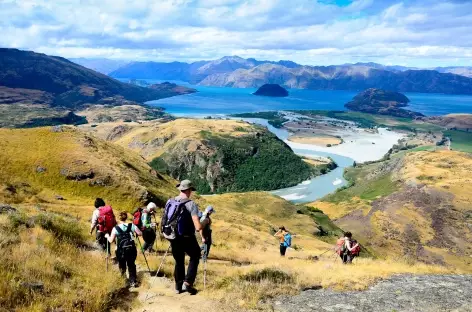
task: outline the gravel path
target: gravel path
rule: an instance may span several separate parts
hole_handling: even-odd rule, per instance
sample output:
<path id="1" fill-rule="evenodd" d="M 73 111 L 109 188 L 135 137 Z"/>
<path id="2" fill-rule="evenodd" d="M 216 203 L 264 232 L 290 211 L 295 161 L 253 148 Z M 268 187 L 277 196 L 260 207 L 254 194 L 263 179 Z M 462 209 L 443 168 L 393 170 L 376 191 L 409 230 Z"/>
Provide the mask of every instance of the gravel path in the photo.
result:
<path id="1" fill-rule="evenodd" d="M 303 291 L 300 295 L 289 297 L 280 297 L 274 303 L 274 311 L 287 312 L 327 311 L 331 312 L 344 311 L 360 311 L 364 312 L 373 311 L 386 311 L 390 312 L 399 311 L 458 311 L 472 311 L 472 275 L 399 275 L 383 281 L 364 291 L 337 292 L 328 289 Z"/>

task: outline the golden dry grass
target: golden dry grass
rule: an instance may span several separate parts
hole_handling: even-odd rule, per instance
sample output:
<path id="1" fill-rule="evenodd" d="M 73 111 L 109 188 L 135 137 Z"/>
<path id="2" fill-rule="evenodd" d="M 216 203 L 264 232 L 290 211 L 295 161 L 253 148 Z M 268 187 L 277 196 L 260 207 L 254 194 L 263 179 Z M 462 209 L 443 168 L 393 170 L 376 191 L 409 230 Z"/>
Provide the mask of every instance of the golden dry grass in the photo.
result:
<path id="1" fill-rule="evenodd" d="M 163 200 L 173 193 L 175 181 L 168 177 L 157 174 L 153 174 L 152 170 L 141 157 L 120 147 L 85 134 L 71 127 L 64 127 L 64 132 L 52 132 L 50 126 L 46 128 L 17 130 L 0 129 L 0 139 L 2 146 L 0 153 L 0 201 L 7 202 L 29 202 L 33 203 L 52 202 L 61 203 L 54 196 L 59 195 L 65 198 L 68 205 L 83 205 L 87 203 L 92 204 L 95 197 L 103 197 L 118 209 L 130 211 L 146 200 L 146 196 L 151 193 Z M 94 178 L 79 181 L 66 179 L 63 173 L 64 169 L 67 173 L 86 173 L 93 170 Z M 45 168 L 44 172 L 37 172 L 38 167 Z M 104 185 L 99 183 L 105 181 Z"/>
<path id="2" fill-rule="evenodd" d="M 42 228 L 37 218 L 33 228 L 30 221 L 29 226 L 15 224 L 7 215 L 0 215 L 0 243 L 2 250 L 0 257 L 0 306 L 9 311 L 48 311 L 57 308 L 67 311 L 79 310 L 84 311 L 107 311 L 113 304 L 112 295 L 125 285 L 116 268 L 110 266 L 109 272 L 105 271 L 105 259 L 103 255 L 97 252 L 87 251 L 68 241 L 57 239 L 58 234 Z M 19 211 L 25 217 L 17 217 L 27 219 L 33 216 L 45 216 L 44 212 L 40 212 L 24 207 Z M 26 285 L 40 283 L 44 286 L 43 290 L 32 290 Z"/>
<path id="3" fill-rule="evenodd" d="M 401 173 L 404 179 L 413 181 L 442 189 L 454 194 L 454 200 L 455 206 L 464 210 L 469 210 L 472 202 L 472 159 L 468 153 L 453 151 L 442 150 L 433 152 L 423 152 L 411 153 L 406 156 L 406 164 L 402 169 Z"/>
<path id="4" fill-rule="evenodd" d="M 113 141 L 118 145 L 132 150 L 140 154 L 149 161 L 160 155 L 177 142 L 184 139 L 189 140 L 195 140 L 198 146 L 198 141 L 202 139 L 202 132 L 207 131 L 221 135 L 240 136 L 248 133 L 258 131 L 253 126 L 241 121 L 229 120 L 199 119 L 178 119 L 173 121 L 164 123 L 158 121 L 146 122 L 140 124 L 132 123 L 126 123 L 125 125 L 131 128 L 124 135 Z M 109 124 L 99 124 L 97 127 L 89 129 L 104 139 L 112 128 Z M 161 138 L 166 143 L 157 145 L 152 142 Z M 116 122 L 114 126 L 119 125 Z"/>

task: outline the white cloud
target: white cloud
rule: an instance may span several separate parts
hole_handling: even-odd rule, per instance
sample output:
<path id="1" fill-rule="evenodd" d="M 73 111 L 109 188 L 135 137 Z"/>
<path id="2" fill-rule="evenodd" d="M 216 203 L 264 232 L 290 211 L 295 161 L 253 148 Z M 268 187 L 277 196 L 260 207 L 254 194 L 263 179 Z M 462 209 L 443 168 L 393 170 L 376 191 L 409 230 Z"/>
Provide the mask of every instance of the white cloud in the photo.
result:
<path id="1" fill-rule="evenodd" d="M 397 61 L 411 65 L 424 64 L 431 66 L 448 62 L 452 64 L 471 64 L 472 34 L 470 23 L 472 19 L 472 1 L 447 2 L 436 0 L 417 0 L 413 2 L 402 2 L 363 0 L 353 1 L 349 6 L 339 7 L 330 2 L 310 0 L 294 0 L 289 3 L 285 0 L 99 0 L 4 0 L 0 1 L 0 45 L 34 50 L 71 57 L 104 57 L 147 60 L 191 60 L 215 58 L 230 54 L 275 60 L 288 59 L 310 64 L 325 64 L 355 61 L 376 61 L 390 63 Z"/>

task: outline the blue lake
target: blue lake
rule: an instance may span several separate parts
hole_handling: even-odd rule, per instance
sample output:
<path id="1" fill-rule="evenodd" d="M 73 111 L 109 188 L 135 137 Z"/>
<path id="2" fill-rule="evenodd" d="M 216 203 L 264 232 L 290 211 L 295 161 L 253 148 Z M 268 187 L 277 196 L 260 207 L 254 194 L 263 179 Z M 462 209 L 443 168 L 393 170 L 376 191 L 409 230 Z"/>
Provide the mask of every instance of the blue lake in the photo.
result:
<path id="1" fill-rule="evenodd" d="M 344 104 L 351 100 L 358 92 L 354 91 L 324 91 L 291 89 L 289 97 L 281 98 L 262 97 L 251 95 L 257 89 L 246 89 L 214 87 L 191 86 L 183 82 L 175 81 L 176 83 L 196 88 L 199 92 L 192 94 L 179 96 L 148 102 L 148 104 L 164 107 L 170 113 L 179 116 L 203 117 L 211 115 L 224 115 L 236 113 L 277 110 L 345 110 Z M 271 192 L 296 203 L 312 202 L 326 195 L 347 184 L 347 182 L 343 177 L 343 170 L 353 165 L 353 159 L 335 154 L 318 151 L 298 149 L 293 149 L 296 154 L 307 156 L 324 156 L 333 158 L 339 167 L 327 174 L 317 177 L 293 187 Z M 432 116 L 453 113 L 472 113 L 472 96 L 433 94 L 405 93 L 411 101 L 408 109 Z M 276 129 L 268 124 L 266 119 L 251 119 L 247 121 L 264 125 L 281 139 L 286 140 L 289 134 L 286 130 Z"/>
<path id="2" fill-rule="evenodd" d="M 248 89 L 217 87 L 190 86 L 197 89 L 197 93 L 152 101 L 147 103 L 163 107 L 170 113 L 177 115 L 186 115 L 199 116 L 275 110 L 345 110 L 344 105 L 358 93 L 354 91 L 343 91 L 309 90 L 291 89 L 289 97 L 281 98 L 262 97 L 251 95 L 257 89 Z M 441 115 L 451 113 L 472 113 L 472 96 L 413 93 L 405 93 L 411 101 L 408 109 L 428 115 Z M 179 82 L 178 83 L 189 86 L 185 83 Z"/>

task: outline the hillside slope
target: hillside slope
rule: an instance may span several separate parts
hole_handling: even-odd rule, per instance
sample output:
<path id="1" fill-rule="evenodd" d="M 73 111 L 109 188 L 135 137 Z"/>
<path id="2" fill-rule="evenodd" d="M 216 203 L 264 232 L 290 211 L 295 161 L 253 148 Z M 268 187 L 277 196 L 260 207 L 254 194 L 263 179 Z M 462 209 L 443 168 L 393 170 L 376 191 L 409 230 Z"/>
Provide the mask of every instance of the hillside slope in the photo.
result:
<path id="1" fill-rule="evenodd" d="M 115 308 L 127 311 L 135 307 L 137 294 L 143 295 L 157 283 L 144 269 L 138 274 L 143 282 L 138 291 L 125 289 L 116 266 L 110 265 L 107 273 L 105 257 L 90 247 L 94 237 L 87 235 L 93 200 L 97 196 L 102 197 L 117 210 L 133 211 L 136 206 L 153 199 L 161 208 L 167 198 L 176 194 L 175 181 L 152 170 L 141 157 L 126 149 L 102 140 L 71 127 L 42 128 L 15 130 L 0 129 L 0 139 L 3 145 L 0 155 L 0 202 L 12 204 L 17 210 L 0 205 L 0 245 L 3 252 L 0 256 L 0 304 L 7 309 L 22 311 L 55 309 L 60 310 L 108 311 Z M 356 265 L 348 268 L 333 262 L 333 253 L 326 253 L 341 230 L 318 210 L 295 205 L 268 193 L 255 192 L 194 197 L 202 210 L 211 203 L 218 212 L 213 216 L 213 246 L 207 266 L 207 289 L 198 295 L 208 299 L 215 311 L 239 311 L 246 308 L 264 308 L 266 300 L 278 295 L 296 294 L 305 287 L 321 286 L 339 289 L 363 289 L 378 279 L 398 273 L 451 273 L 452 270 L 440 267 L 367 259 L 356 259 Z M 280 225 L 285 225 L 294 235 L 292 247 L 284 260 L 278 254 L 278 240 L 272 235 Z M 168 241 L 157 241 L 159 254 L 146 256 L 152 271 L 161 263 L 163 252 L 168 249 Z M 172 276 L 174 260 L 168 256 L 161 272 L 168 277 Z M 150 292 L 152 296 L 170 301 L 166 294 L 171 288 L 171 282 L 165 291 Z M 145 302 L 146 308 L 155 307 L 159 311 L 161 301 L 153 299 Z M 203 270 L 199 269 L 196 287 L 203 289 Z M 146 263 L 140 253 L 137 260 L 140 267 L 145 268 Z M 186 295 L 181 295 L 178 303 L 188 303 Z M 318 262 L 312 261 L 323 252 L 325 256 Z"/>
<path id="2" fill-rule="evenodd" d="M 403 257 L 407 259 L 466 268 L 470 265 L 472 230 L 469 225 L 472 212 L 472 186 L 471 182 L 472 158 L 466 153 L 442 150 L 432 152 L 425 151 L 396 154 L 386 161 L 357 167 L 349 170 L 346 177 L 354 183 L 351 187 L 328 196 L 312 204 L 337 220 L 336 224 L 346 230 L 350 230 L 368 247 L 381 257 Z"/>
<path id="3" fill-rule="evenodd" d="M 177 95 L 177 93 L 154 90 L 120 82 L 107 76 L 86 68 L 60 57 L 13 49 L 0 49 L 0 85 L 10 88 L 19 88 L 45 91 L 54 95 L 55 99 L 53 105 L 72 108 L 76 105 L 87 103 L 94 103 L 104 98 L 119 95 L 130 101 L 142 102 Z"/>
<path id="4" fill-rule="evenodd" d="M 132 84 L 124 83 L 59 57 L 14 49 L 0 48 L 0 113 L 0 127 L 26 127 L 61 124 L 80 124 L 86 121 L 73 113 L 91 104 L 112 106 L 129 105 L 138 105 L 150 100 L 154 100 L 167 97 L 195 92 L 194 88 L 178 87 L 173 84 L 161 84 L 155 85 L 151 88 L 140 87 Z"/>
<path id="5" fill-rule="evenodd" d="M 66 203 L 91 204 L 95 197 L 102 197 L 112 202 L 120 209 L 131 209 L 150 200 L 154 200 L 161 204 L 175 191 L 173 185 L 175 181 L 152 170 L 142 158 L 129 151 L 86 134 L 71 127 L 48 128 L 17 130 L 0 129 L 0 140 L 3 146 L 0 152 L 0 202 L 22 203 L 26 202 L 37 203 L 45 202 L 62 203 L 64 198 Z"/>
<path id="6" fill-rule="evenodd" d="M 212 193 L 263 190 L 271 190 L 297 184 L 323 171 L 329 170 L 329 165 L 314 167 L 306 163 L 299 157 L 284 143 L 266 129 L 243 122 L 230 120 L 208 120 L 178 119 L 167 123 L 159 123 L 155 122 L 138 124 L 104 124 L 88 129 L 101 137 L 138 152 L 149 161 L 156 170 L 167 173 L 176 179 L 191 178 L 195 183 L 200 193 Z"/>

